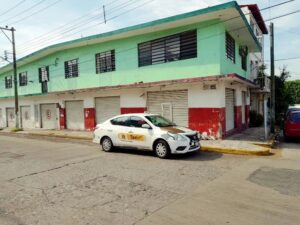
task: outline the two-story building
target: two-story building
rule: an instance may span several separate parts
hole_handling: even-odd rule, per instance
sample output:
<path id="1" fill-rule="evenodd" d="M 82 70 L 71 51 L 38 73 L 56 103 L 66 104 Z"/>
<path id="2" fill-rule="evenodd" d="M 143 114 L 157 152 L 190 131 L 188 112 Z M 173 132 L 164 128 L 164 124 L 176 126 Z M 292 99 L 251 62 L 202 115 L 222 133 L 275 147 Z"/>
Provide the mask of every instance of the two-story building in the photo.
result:
<path id="1" fill-rule="evenodd" d="M 23 128 L 90 130 L 97 124 L 120 113 L 143 112 L 158 113 L 183 126 L 188 126 L 209 136 L 220 138 L 247 127 L 250 101 L 250 88 L 256 87 L 252 76 L 250 55 L 262 53 L 262 42 L 256 31 L 266 35 L 267 30 L 259 12 L 244 6 L 239 6 L 235 1 L 137 25 L 110 32 L 53 45 L 40 50 L 18 60 L 18 83 L 20 110 L 20 123 Z M 12 65 L 0 68 L 0 126 L 15 127 L 13 75 Z"/>

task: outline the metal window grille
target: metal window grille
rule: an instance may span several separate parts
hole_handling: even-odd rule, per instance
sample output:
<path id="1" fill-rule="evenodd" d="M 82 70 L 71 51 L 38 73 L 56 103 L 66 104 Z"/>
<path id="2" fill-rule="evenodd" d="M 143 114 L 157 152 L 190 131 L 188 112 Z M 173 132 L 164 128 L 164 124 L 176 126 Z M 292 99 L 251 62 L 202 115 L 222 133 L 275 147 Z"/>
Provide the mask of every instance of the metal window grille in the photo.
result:
<path id="1" fill-rule="evenodd" d="M 107 72 L 115 71 L 115 50 L 109 50 L 111 51 L 102 52 L 95 55 L 96 65 L 96 72 L 97 74 Z"/>
<path id="2" fill-rule="evenodd" d="M 226 57 L 229 59 L 234 63 L 235 63 L 235 41 L 232 36 L 228 33 L 226 33 Z"/>
<path id="3" fill-rule="evenodd" d="M 45 66 L 40 68 L 39 69 L 39 81 L 40 83 L 44 82 L 48 82 L 50 81 L 49 70 L 49 66 Z"/>
<path id="4" fill-rule="evenodd" d="M 27 78 L 27 72 L 21 72 L 23 73 L 19 73 L 19 85 L 22 86 L 27 86 L 28 81 Z"/>
<path id="5" fill-rule="evenodd" d="M 79 75 L 79 68 L 78 61 L 80 60 L 76 59 L 74 59 L 72 60 L 66 61 L 65 64 L 65 78 L 67 78 L 78 77 Z"/>
<path id="6" fill-rule="evenodd" d="M 12 80 L 12 76 L 8 76 L 6 77 L 5 78 L 5 88 L 8 89 L 12 88 L 12 82 L 13 84 Z"/>
<path id="7" fill-rule="evenodd" d="M 175 61 L 180 60 L 188 59 L 197 57 L 197 31 L 195 30 L 185 32 L 169 36 L 146 42 L 138 44 L 139 64 L 140 67 L 144 66 L 157 64 Z"/>

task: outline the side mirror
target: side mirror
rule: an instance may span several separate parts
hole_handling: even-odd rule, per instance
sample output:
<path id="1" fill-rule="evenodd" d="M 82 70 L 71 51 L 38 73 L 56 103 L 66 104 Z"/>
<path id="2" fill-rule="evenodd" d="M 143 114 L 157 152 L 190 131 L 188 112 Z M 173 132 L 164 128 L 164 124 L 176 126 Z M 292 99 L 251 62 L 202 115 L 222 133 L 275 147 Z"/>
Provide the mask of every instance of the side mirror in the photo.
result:
<path id="1" fill-rule="evenodd" d="M 141 127 L 147 129 L 152 129 L 150 125 L 146 123 L 144 125 L 143 123 Z"/>

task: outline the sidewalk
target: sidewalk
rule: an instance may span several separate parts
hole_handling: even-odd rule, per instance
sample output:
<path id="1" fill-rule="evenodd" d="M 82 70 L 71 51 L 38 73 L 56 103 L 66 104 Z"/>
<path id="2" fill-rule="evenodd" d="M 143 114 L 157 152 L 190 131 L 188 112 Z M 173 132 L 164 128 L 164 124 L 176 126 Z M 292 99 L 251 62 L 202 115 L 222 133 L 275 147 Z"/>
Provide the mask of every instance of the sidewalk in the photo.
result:
<path id="1" fill-rule="evenodd" d="M 227 139 L 223 140 L 201 140 L 202 151 L 206 151 L 223 153 L 228 154 L 251 155 L 270 155 L 271 144 L 262 140 L 263 134 L 261 131 L 261 128 L 250 128 L 245 131 L 238 134 L 234 135 Z M 85 131 L 58 130 L 34 129 L 28 129 L 14 133 L 10 129 L 6 128 L 4 130 L 0 131 L 0 135 L 4 135 L 37 136 L 50 137 L 72 139 L 92 141 L 93 136 L 93 132 Z"/>

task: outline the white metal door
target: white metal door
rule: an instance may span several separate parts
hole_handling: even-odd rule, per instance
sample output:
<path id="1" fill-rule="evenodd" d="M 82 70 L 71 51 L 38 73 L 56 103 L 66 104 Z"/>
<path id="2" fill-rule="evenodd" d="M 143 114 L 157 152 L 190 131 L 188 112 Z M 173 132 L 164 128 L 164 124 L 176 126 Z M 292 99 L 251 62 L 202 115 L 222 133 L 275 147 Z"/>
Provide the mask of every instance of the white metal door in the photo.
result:
<path id="1" fill-rule="evenodd" d="M 24 128 L 31 128 L 33 127 L 33 123 L 31 119 L 31 107 L 29 106 L 22 106 L 20 107 L 21 121 L 21 127 Z"/>
<path id="2" fill-rule="evenodd" d="M 42 104 L 40 108 L 41 114 L 41 120 L 42 128 L 49 129 L 57 129 L 58 127 L 58 122 L 57 113 L 56 104 Z"/>
<path id="3" fill-rule="evenodd" d="M 118 96 L 114 96 L 116 97 L 105 97 L 97 98 L 95 99 L 96 111 L 96 120 L 97 124 L 99 124 L 103 122 L 112 117 L 116 116 L 120 114 L 120 97 Z"/>
<path id="4" fill-rule="evenodd" d="M 235 96 L 234 91 L 235 90 L 226 88 L 225 100 L 226 104 L 226 131 L 230 131 L 230 130 L 234 129 L 234 108 Z"/>
<path id="5" fill-rule="evenodd" d="M 242 124 L 245 124 L 246 123 L 245 119 L 246 117 L 245 112 L 246 114 L 246 108 L 245 110 L 246 104 L 246 92 L 244 91 L 242 91 L 242 110 L 241 108 L 242 114 Z"/>
<path id="6" fill-rule="evenodd" d="M 10 127 L 15 127 L 15 109 L 13 108 L 6 108 L 6 118 L 7 126 Z"/>
<path id="7" fill-rule="evenodd" d="M 4 126 L 4 116 L 1 108 L 0 111 L 0 128 L 3 128 Z"/>
<path id="8" fill-rule="evenodd" d="M 83 105 L 83 101 L 67 101 L 65 105 L 66 107 L 66 115 L 67 127 L 68 129 L 77 130 L 83 130 L 84 128 L 84 114 Z"/>
<path id="9" fill-rule="evenodd" d="M 167 118 L 174 122 L 178 125 L 183 126 L 188 126 L 188 94 L 187 90 L 176 90 L 174 91 L 170 91 L 148 92 L 147 95 L 147 111 L 150 113 L 159 114 L 166 117 Z"/>

